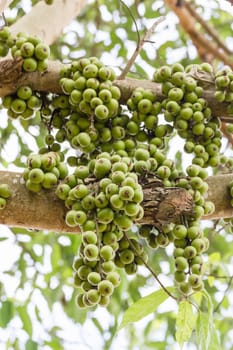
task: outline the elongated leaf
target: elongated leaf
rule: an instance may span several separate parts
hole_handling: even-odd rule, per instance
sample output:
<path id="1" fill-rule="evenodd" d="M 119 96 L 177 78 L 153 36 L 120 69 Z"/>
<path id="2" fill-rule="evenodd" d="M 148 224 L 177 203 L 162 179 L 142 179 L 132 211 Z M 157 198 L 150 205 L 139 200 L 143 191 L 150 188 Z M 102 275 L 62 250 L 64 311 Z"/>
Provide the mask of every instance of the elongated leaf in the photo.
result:
<path id="1" fill-rule="evenodd" d="M 26 344 L 26 350 L 37 350 L 38 348 L 38 347 L 37 343 L 30 339 L 29 339 Z"/>
<path id="2" fill-rule="evenodd" d="M 205 291 L 201 292 L 207 300 L 207 303 L 208 307 L 207 312 L 200 311 L 198 315 L 197 322 L 197 330 L 196 328 L 197 340 L 198 348 L 202 349 L 203 350 L 220 350 L 221 348 L 217 334 L 213 322 L 213 304 L 210 295 Z"/>
<path id="3" fill-rule="evenodd" d="M 14 314 L 14 310 L 12 302 L 8 301 L 4 301 L 6 302 L 2 302 L 2 307 L 0 309 L 0 326 L 4 328 L 6 328 L 7 325 L 12 318 Z"/>
<path id="4" fill-rule="evenodd" d="M 199 312 L 198 314 L 197 323 L 197 330 L 196 328 L 197 335 L 197 339 L 198 347 L 203 350 L 205 350 L 209 349 L 210 339 L 210 334 L 211 332 L 210 327 L 210 318 L 208 314 L 203 312 Z"/>
<path id="5" fill-rule="evenodd" d="M 0 242 L 4 241 L 9 239 L 9 237 L 0 237 Z"/>
<path id="6" fill-rule="evenodd" d="M 124 327 L 128 324 L 134 322 L 136 322 L 140 320 L 151 313 L 153 313 L 155 309 L 169 297 L 169 296 L 163 289 L 159 289 L 159 290 L 148 295 L 144 297 L 143 297 L 133 304 L 126 310 L 119 328 L 120 329 Z M 173 287 L 167 287 L 168 291 L 172 293 L 174 289 Z"/>
<path id="7" fill-rule="evenodd" d="M 32 323 L 30 318 L 28 314 L 26 306 L 19 306 L 17 309 L 18 313 L 23 324 L 23 329 L 27 332 L 30 337 L 32 336 Z"/>
<path id="8" fill-rule="evenodd" d="M 196 316 L 193 312 L 193 308 L 191 304 L 187 301 L 181 301 L 179 304 L 179 308 L 177 317 L 176 322 L 176 328 L 177 326 L 176 335 L 176 339 L 180 345 L 181 346 L 190 339 L 191 335 L 196 323 Z"/>

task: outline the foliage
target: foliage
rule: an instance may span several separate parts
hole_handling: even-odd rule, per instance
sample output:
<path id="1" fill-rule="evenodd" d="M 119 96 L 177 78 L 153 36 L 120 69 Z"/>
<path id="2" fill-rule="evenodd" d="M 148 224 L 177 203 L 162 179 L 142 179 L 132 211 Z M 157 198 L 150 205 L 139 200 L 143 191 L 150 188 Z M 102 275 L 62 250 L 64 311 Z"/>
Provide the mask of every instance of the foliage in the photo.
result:
<path id="1" fill-rule="evenodd" d="M 121 284 L 116 290 L 108 307 L 109 314 L 103 310 L 89 311 L 77 310 L 75 303 L 76 292 L 73 291 L 72 264 L 82 238 L 78 235 L 58 235 L 53 232 L 33 232 L 21 229 L 4 230 L 0 244 L 3 252 L 6 248 L 14 250 L 11 263 L 2 266 L 1 281 L 0 333 L 5 349 L 41 349 L 46 347 L 50 349 L 73 349 L 72 342 L 66 334 L 70 328 L 73 332 L 75 347 L 93 348 L 93 339 L 95 335 L 101 349 L 115 349 L 123 331 L 127 333 L 128 341 L 123 344 L 130 349 L 143 348 L 169 349 L 177 342 L 181 344 L 189 341 L 198 344 L 198 348 L 205 349 L 232 348 L 231 332 L 232 327 L 231 276 L 231 220 L 221 221 L 205 226 L 205 235 L 210 239 L 209 258 L 205 268 L 207 294 L 197 293 L 193 301 L 199 310 L 185 300 L 181 302 L 177 312 L 177 306 L 166 301 L 160 306 L 167 296 L 162 290 L 156 290 L 157 286 L 151 276 L 141 266 L 136 276 L 127 278 L 121 273 Z M 184 65 L 200 62 L 196 52 L 190 43 L 188 36 L 182 31 L 173 15 L 164 5 L 162 1 L 127 2 L 130 10 L 137 22 L 139 29 L 137 34 L 132 18 L 125 7 L 117 1 L 106 2 L 100 1 L 90 1 L 76 21 L 67 28 L 51 49 L 53 57 L 66 62 L 81 56 L 98 56 L 108 65 L 111 56 L 111 65 L 117 66 L 117 71 L 124 67 L 135 47 L 138 33 L 141 37 L 151 22 L 162 15 L 167 15 L 168 20 L 156 30 L 149 43 L 145 44 L 130 74 L 135 77 L 148 78 L 153 70 L 167 63 L 174 63 L 174 57 Z M 38 127 L 39 116 L 28 120 L 12 120 L 7 118 L 3 109 L 0 122 L 1 130 L 1 138 L 0 161 L 3 166 L 10 169 L 13 164 L 18 167 L 24 167 L 26 156 L 44 146 L 47 129 L 46 125 Z M 232 29 L 228 24 L 232 16 L 222 9 L 217 1 L 213 1 L 211 6 L 197 3 L 198 9 L 219 32 L 222 38 L 230 40 Z M 150 264 L 156 267 L 156 272 L 163 274 L 168 282 L 172 283 L 171 273 L 174 269 L 171 251 L 167 247 L 165 251 L 158 250 L 150 255 Z M 118 334 L 120 325 L 139 320 L 137 306 L 144 316 L 151 311 L 152 315 L 147 317 L 143 327 L 130 325 Z M 13 1 L 11 6 L 16 20 L 25 13 L 21 1 Z M 154 303 L 153 307 L 146 309 L 144 302 L 149 299 L 149 303 Z M 17 151 L 8 155 L 13 142 Z M 191 332 L 196 321 L 197 332 Z M 90 329 L 94 334 L 89 344 Z M 221 62 L 216 60 L 215 64 L 221 66 Z M 175 336 L 175 322 L 178 330 Z M 174 312 L 178 315 L 175 321 Z M 141 299 L 142 294 L 148 296 Z M 62 320 L 57 317 L 58 313 Z"/>

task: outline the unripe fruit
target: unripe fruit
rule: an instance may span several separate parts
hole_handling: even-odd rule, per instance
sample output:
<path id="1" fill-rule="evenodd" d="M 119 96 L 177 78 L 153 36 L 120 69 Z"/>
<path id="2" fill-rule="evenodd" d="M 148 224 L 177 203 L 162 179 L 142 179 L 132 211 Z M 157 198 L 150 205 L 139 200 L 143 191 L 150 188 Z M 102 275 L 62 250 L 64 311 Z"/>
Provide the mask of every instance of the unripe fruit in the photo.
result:
<path id="1" fill-rule="evenodd" d="M 83 232 L 88 231 L 94 231 L 96 229 L 96 225 L 94 221 L 92 220 L 87 220 L 82 226 L 82 228 Z"/>
<path id="2" fill-rule="evenodd" d="M 107 273 L 106 279 L 112 283 L 114 287 L 120 286 L 119 285 L 121 280 L 120 277 L 119 273 L 118 273 L 114 271 L 110 272 L 108 275 Z"/>
<path id="3" fill-rule="evenodd" d="M 21 99 L 17 98 L 16 98 L 12 101 L 11 105 L 11 109 L 14 113 L 19 114 L 23 114 L 21 113 L 25 112 L 27 106 L 26 105 L 25 101 Z"/>
<path id="4" fill-rule="evenodd" d="M 41 190 L 41 184 L 36 184 L 32 183 L 29 179 L 26 181 L 26 187 L 29 191 L 37 193 Z"/>
<path id="5" fill-rule="evenodd" d="M 193 240 L 191 244 L 196 250 L 198 254 L 203 253 L 201 252 L 205 251 L 205 241 L 201 238 L 197 238 Z"/>
<path id="6" fill-rule="evenodd" d="M 124 266 L 125 271 L 128 275 L 132 275 L 136 273 L 137 271 L 137 264 L 133 262 Z"/>
<path id="7" fill-rule="evenodd" d="M 99 292 L 101 295 L 102 296 L 108 296 L 112 295 L 114 288 L 113 284 L 109 281 L 108 280 L 104 280 L 100 282 L 99 281 L 97 288 Z"/>
<path id="8" fill-rule="evenodd" d="M 104 208 L 108 206 L 108 202 L 109 203 L 107 198 L 104 192 L 100 192 L 95 198 L 95 206 L 98 208 Z"/>
<path id="9" fill-rule="evenodd" d="M 129 201 L 133 199 L 134 195 L 134 189 L 132 187 L 128 186 L 124 186 L 120 188 L 119 193 L 119 198 L 123 200 L 124 201 Z"/>
<path id="10" fill-rule="evenodd" d="M 111 176 L 112 182 L 116 184 L 120 184 L 124 181 L 125 177 L 125 173 L 122 171 L 119 170 L 117 171 L 112 172 Z"/>
<path id="11" fill-rule="evenodd" d="M 88 261 L 94 261 L 98 259 L 99 251 L 98 247 L 94 244 L 87 244 L 84 248 L 83 252 L 85 257 Z"/>
<path id="12" fill-rule="evenodd" d="M 44 177 L 42 181 L 42 187 L 47 188 L 45 189 L 50 189 L 56 185 L 58 180 L 57 181 L 57 177 L 51 172 L 48 172 L 44 174 Z"/>
<path id="13" fill-rule="evenodd" d="M 108 295 L 104 296 L 102 294 L 100 301 L 99 300 L 99 305 L 103 307 L 107 307 L 109 305 L 110 301 L 110 297 Z"/>
<path id="14" fill-rule="evenodd" d="M 115 269 L 115 263 L 113 261 L 109 260 L 110 261 L 104 261 L 101 265 L 102 271 L 106 274 L 107 274 L 111 272 Z"/>
<path id="15" fill-rule="evenodd" d="M 188 268 L 188 264 L 187 260 L 183 257 L 177 257 L 175 260 L 175 266 L 178 272 L 179 271 L 183 271 L 187 269 Z"/>
<path id="16" fill-rule="evenodd" d="M 136 216 L 138 214 L 140 207 L 137 203 L 132 202 L 128 202 L 125 206 L 124 208 L 125 212 L 126 215 L 131 216 Z"/>
<path id="17" fill-rule="evenodd" d="M 183 256 L 187 259 L 192 259 L 196 256 L 197 252 L 195 247 L 191 246 L 186 246 L 188 247 L 185 247 Z"/>
<path id="18" fill-rule="evenodd" d="M 110 202 L 113 209 L 117 209 L 118 210 L 122 209 L 124 205 L 124 201 L 121 199 L 120 198 L 118 194 L 115 194 L 110 197 Z"/>
<path id="19" fill-rule="evenodd" d="M 175 238 L 180 239 L 182 239 L 186 237 L 187 235 L 187 228 L 183 225 L 179 224 L 181 225 L 176 225 L 173 230 L 173 235 L 174 233 Z"/>
<path id="20" fill-rule="evenodd" d="M 0 197 L 4 198 L 5 199 L 9 198 L 11 196 L 11 192 L 12 193 L 10 188 L 8 184 L 0 184 Z"/>
<path id="21" fill-rule="evenodd" d="M 109 113 L 109 111 L 107 107 L 103 105 L 98 105 L 95 109 L 95 114 L 97 119 L 101 121 L 103 121 L 107 119 L 108 119 Z"/>
<path id="22" fill-rule="evenodd" d="M 182 271 L 175 271 L 174 276 L 176 282 L 180 283 L 185 281 L 186 279 L 186 274 Z"/>
<path id="23" fill-rule="evenodd" d="M 110 245 L 107 245 L 103 246 L 100 250 L 100 254 L 101 258 L 102 258 L 106 261 L 112 260 L 114 258 L 115 254 L 114 250 L 113 249 Z"/>
<path id="24" fill-rule="evenodd" d="M 87 281 L 92 285 L 95 286 L 99 285 L 98 284 L 101 280 L 101 275 L 97 272 L 93 272 L 95 271 L 91 272 L 90 272 L 87 277 Z"/>
<path id="25" fill-rule="evenodd" d="M 19 87 L 17 91 L 17 95 L 20 99 L 24 100 L 28 100 L 32 95 L 32 89 L 28 86 L 23 86 Z"/>
<path id="26" fill-rule="evenodd" d="M 33 72 L 37 70 L 37 62 L 34 58 L 30 57 L 29 58 L 25 58 L 23 62 L 23 67 L 24 71 L 29 72 Z"/>
<path id="27" fill-rule="evenodd" d="M 85 265 L 83 265 L 79 267 L 77 272 L 80 279 L 84 281 L 86 281 L 88 276 L 92 271 L 91 268 Z"/>
<path id="28" fill-rule="evenodd" d="M 114 222 L 118 227 L 120 229 L 124 231 L 125 231 L 129 230 L 132 226 L 133 225 L 133 221 L 125 215 L 123 214 L 115 214 L 114 221 Z"/>
<path id="29" fill-rule="evenodd" d="M 83 296 L 84 298 L 83 294 L 79 294 L 76 298 L 76 302 L 77 306 L 81 308 L 82 309 L 86 308 L 86 305 L 83 300 L 84 299 Z"/>
<path id="30" fill-rule="evenodd" d="M 89 302 L 93 305 L 95 305 L 99 303 L 101 297 L 99 293 L 96 289 L 92 289 L 88 291 L 87 292 L 86 297 Z"/>
<path id="31" fill-rule="evenodd" d="M 95 208 L 95 197 L 89 194 L 87 195 L 83 198 L 81 202 L 83 209 L 87 211 L 87 210 L 91 210 Z"/>
<path id="32" fill-rule="evenodd" d="M 0 197 L 0 210 L 1 210 L 5 208 L 7 203 L 5 198 Z"/>
<path id="33" fill-rule="evenodd" d="M 50 49 L 49 46 L 43 43 L 38 43 L 40 44 L 36 45 L 35 49 L 35 53 L 34 53 L 36 58 L 39 60 L 43 60 L 49 57 L 50 53 Z"/>
<path id="34" fill-rule="evenodd" d="M 81 225 L 83 225 L 87 219 L 87 216 L 85 212 L 81 210 L 77 210 L 76 213 L 75 220 L 76 224 Z"/>
<path id="35" fill-rule="evenodd" d="M 193 266 L 192 264 L 191 271 L 192 273 L 197 275 L 202 274 L 203 266 L 202 264 L 194 264 Z"/>
<path id="36" fill-rule="evenodd" d="M 132 263 L 134 260 L 134 254 L 132 250 L 130 249 L 125 249 L 120 252 L 120 259 L 121 261 L 124 265 Z"/>
<path id="37" fill-rule="evenodd" d="M 89 192 L 88 188 L 87 186 L 83 184 L 80 184 L 76 186 L 72 189 L 72 192 L 75 198 L 80 199 L 81 199 L 87 196 Z"/>
<path id="38" fill-rule="evenodd" d="M 191 291 L 191 287 L 189 283 L 185 282 L 181 282 L 179 286 L 179 289 L 183 294 L 188 295 Z"/>
<path id="39" fill-rule="evenodd" d="M 107 224 L 113 221 L 114 217 L 114 213 L 112 209 L 110 208 L 102 208 L 104 209 L 100 209 L 97 213 L 97 218 L 98 222 L 105 224 Z"/>
<path id="40" fill-rule="evenodd" d="M 81 265 L 82 267 L 84 263 L 83 258 L 75 258 L 75 259 L 72 266 L 75 271 L 79 271 L 78 270 Z"/>
<path id="41" fill-rule="evenodd" d="M 193 274 L 189 276 L 188 280 L 190 284 L 190 285 L 193 289 L 194 286 L 195 288 L 199 286 L 200 286 L 202 281 L 200 276 L 197 274 Z"/>
<path id="42" fill-rule="evenodd" d="M 82 282 L 83 282 L 78 275 L 77 272 L 75 272 L 74 277 L 74 286 L 78 288 L 81 287 Z"/>
<path id="43" fill-rule="evenodd" d="M 66 215 L 65 221 L 68 226 L 73 227 L 77 226 L 77 224 L 75 220 L 76 216 L 76 210 L 71 210 L 67 212 Z"/>
<path id="44" fill-rule="evenodd" d="M 101 158 L 96 160 L 94 168 L 94 175 L 98 178 L 102 178 L 107 174 L 108 174 L 111 169 L 111 161 L 109 159 L 103 158 Z"/>
<path id="45" fill-rule="evenodd" d="M 37 184 L 42 183 L 42 182 L 44 179 L 44 172 L 40 169 L 36 168 L 31 170 L 30 171 L 28 175 L 28 177 L 31 183 Z"/>
<path id="46" fill-rule="evenodd" d="M 85 231 L 84 233 L 83 231 L 82 238 L 82 242 L 85 244 L 96 244 L 98 239 L 97 236 L 97 234 L 93 231 Z"/>

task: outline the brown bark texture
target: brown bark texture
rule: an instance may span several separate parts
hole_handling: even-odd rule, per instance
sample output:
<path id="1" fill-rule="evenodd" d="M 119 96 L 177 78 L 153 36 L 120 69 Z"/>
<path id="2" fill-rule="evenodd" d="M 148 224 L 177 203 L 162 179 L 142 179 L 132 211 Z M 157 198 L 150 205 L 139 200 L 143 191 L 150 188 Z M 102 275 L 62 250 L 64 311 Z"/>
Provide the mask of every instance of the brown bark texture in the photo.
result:
<path id="1" fill-rule="evenodd" d="M 48 70 L 44 72 L 39 72 L 27 73 L 22 71 L 22 62 L 19 57 L 17 60 L 8 59 L 0 61 L 0 97 L 15 93 L 18 88 L 23 85 L 29 85 L 34 91 L 50 92 L 58 94 L 62 92 L 59 82 L 59 75 L 60 69 L 64 66 L 59 61 L 50 61 L 49 63 Z M 214 97 L 215 86 L 214 88 L 214 82 L 209 75 L 201 74 L 197 72 L 193 72 L 192 74 L 200 85 L 204 87 L 204 97 L 208 103 L 209 107 L 212 109 L 213 115 L 222 118 L 223 120 L 227 119 L 231 120 L 232 116 L 227 109 L 228 103 L 218 103 Z M 161 85 L 147 80 L 141 80 L 129 78 L 121 80 L 115 80 L 114 84 L 120 88 L 122 95 L 121 103 L 126 103 L 132 92 L 137 87 L 141 87 L 152 90 L 156 94 L 158 99 L 162 100 L 164 97 L 161 90 Z"/>
<path id="2" fill-rule="evenodd" d="M 9 227 L 18 227 L 41 230 L 45 230 L 66 233 L 75 233 L 79 232 L 79 228 L 70 228 L 65 223 L 65 215 L 67 210 L 63 202 L 56 197 L 55 189 L 47 190 L 43 190 L 38 193 L 32 193 L 27 190 L 21 173 L 16 172 L 0 171 L 0 183 L 7 183 L 10 187 L 12 191 L 12 195 L 7 201 L 6 208 L 0 211 L 0 223 Z M 192 209 L 192 202 L 189 193 L 181 188 L 163 188 L 159 179 L 151 179 L 150 181 L 142 184 L 144 193 L 144 199 L 143 203 L 144 211 L 144 217 L 141 223 L 158 225 L 161 223 L 168 223 L 182 215 L 188 215 Z M 209 177 L 208 180 L 209 188 L 208 195 L 208 199 L 214 202 L 216 210 L 213 214 L 202 218 L 204 219 L 216 219 L 229 217 L 233 216 L 233 209 L 230 204 L 230 196 L 228 186 L 229 182 L 233 180 L 233 174 L 228 174 Z"/>

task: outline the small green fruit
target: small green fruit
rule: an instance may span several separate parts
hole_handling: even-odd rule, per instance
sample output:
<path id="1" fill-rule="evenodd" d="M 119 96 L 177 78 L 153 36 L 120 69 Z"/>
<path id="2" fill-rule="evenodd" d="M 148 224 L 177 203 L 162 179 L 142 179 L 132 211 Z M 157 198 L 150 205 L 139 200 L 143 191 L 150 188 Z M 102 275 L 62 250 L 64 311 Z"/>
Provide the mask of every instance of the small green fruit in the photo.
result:
<path id="1" fill-rule="evenodd" d="M 0 197 L 4 198 L 6 199 L 10 197 L 12 193 L 9 185 L 7 184 L 0 184 Z"/>

